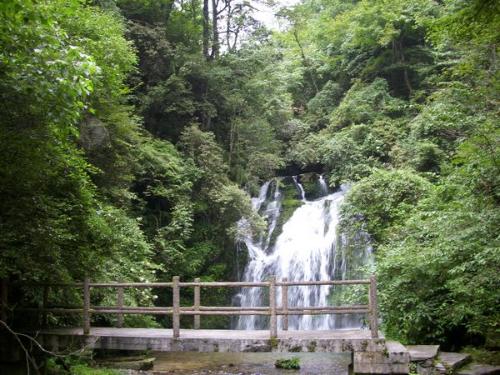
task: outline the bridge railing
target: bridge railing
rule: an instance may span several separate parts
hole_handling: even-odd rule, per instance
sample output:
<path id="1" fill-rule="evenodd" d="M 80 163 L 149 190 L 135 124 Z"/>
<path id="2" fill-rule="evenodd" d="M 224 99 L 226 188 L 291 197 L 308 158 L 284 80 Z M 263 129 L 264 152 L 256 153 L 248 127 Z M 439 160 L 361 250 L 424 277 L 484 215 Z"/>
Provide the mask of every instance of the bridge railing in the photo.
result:
<path id="1" fill-rule="evenodd" d="M 278 282 L 274 276 L 267 281 L 259 282 L 203 282 L 198 278 L 191 282 L 181 282 L 179 276 L 174 276 L 171 282 L 135 283 L 108 283 L 92 282 L 86 277 L 83 283 L 63 284 L 36 284 L 44 288 L 42 305 L 37 308 L 25 308 L 16 310 L 37 311 L 42 314 L 42 322 L 46 321 L 46 313 L 59 313 L 82 314 L 84 334 L 90 334 L 91 314 L 117 314 L 117 327 L 122 327 L 124 314 L 172 315 L 173 338 L 178 338 L 180 334 L 180 316 L 185 315 L 194 316 L 193 328 L 200 329 L 200 317 L 204 315 L 220 315 L 224 316 L 245 315 L 262 315 L 270 317 L 270 337 L 278 337 L 278 316 L 282 316 L 282 330 L 288 330 L 288 316 L 293 315 L 310 315 L 367 313 L 372 338 L 378 338 L 378 321 L 377 288 L 375 275 L 363 280 L 290 281 L 285 278 Z M 301 307 L 289 306 L 288 294 L 289 287 L 302 286 L 321 286 L 324 285 L 368 285 L 368 304 L 340 306 L 309 306 Z M 202 306 L 200 302 L 201 288 L 243 288 L 245 287 L 255 287 L 268 288 L 269 306 L 255 307 L 231 306 Z M 124 306 L 124 288 L 172 288 L 172 307 L 140 307 Z M 52 308 L 47 306 L 50 288 L 69 288 L 83 288 L 83 306 L 79 307 Z M 91 288 L 112 288 L 117 290 L 116 306 L 91 306 Z M 193 306 L 181 306 L 180 299 L 180 288 L 194 288 Z M 281 288 L 281 302 L 277 303 L 277 288 Z M 6 307 L 6 302 L 1 304 Z"/>

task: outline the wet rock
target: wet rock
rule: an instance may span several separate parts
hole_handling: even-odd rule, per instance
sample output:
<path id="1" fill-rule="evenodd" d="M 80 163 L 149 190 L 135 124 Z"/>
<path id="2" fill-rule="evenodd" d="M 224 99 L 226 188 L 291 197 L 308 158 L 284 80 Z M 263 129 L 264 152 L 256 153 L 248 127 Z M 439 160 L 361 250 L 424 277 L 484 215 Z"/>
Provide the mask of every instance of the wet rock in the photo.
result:
<path id="1" fill-rule="evenodd" d="M 432 375 L 437 373 L 434 367 L 434 361 L 438 354 L 439 350 L 439 345 L 407 345 L 406 347 L 409 353 L 411 362 L 415 372 L 420 375 Z"/>
<path id="2" fill-rule="evenodd" d="M 455 375 L 481 375 L 500 374 L 500 366 L 496 366 L 481 364 L 474 363 L 470 365 L 469 365 L 464 368 L 457 371 Z"/>
<path id="3" fill-rule="evenodd" d="M 411 362 L 416 362 L 425 361 L 431 359 L 433 359 L 437 356 L 439 349 L 439 345 L 407 345 L 406 347 L 409 353 Z"/>
<path id="4" fill-rule="evenodd" d="M 376 351 L 354 352 L 354 372 L 358 374 L 409 374 L 409 363 L 410 359 L 408 351 L 400 342 L 387 341 L 385 351 Z"/>
<path id="5" fill-rule="evenodd" d="M 319 180 L 320 176 L 315 173 L 305 173 L 307 174 L 302 174 L 298 176 L 298 180 L 302 185 L 304 189 L 305 195 L 306 200 L 314 200 L 319 198 L 325 195 L 325 193 L 322 189 Z"/>
<path id="6" fill-rule="evenodd" d="M 469 354 L 463 353 L 441 352 L 439 356 L 439 362 L 444 366 L 446 373 L 454 373 L 456 369 L 461 367 L 470 361 L 471 358 Z"/>
<path id="7" fill-rule="evenodd" d="M 271 345 L 265 344 L 254 344 L 252 345 L 248 345 L 241 351 L 244 352 L 268 352 L 272 351 L 272 349 Z"/>
<path id="8" fill-rule="evenodd" d="M 98 362 L 99 366 L 116 369 L 123 369 L 134 370 L 138 371 L 151 370 L 154 364 L 155 358 L 135 358 L 119 357 L 117 358 L 107 358 L 106 360 Z"/>

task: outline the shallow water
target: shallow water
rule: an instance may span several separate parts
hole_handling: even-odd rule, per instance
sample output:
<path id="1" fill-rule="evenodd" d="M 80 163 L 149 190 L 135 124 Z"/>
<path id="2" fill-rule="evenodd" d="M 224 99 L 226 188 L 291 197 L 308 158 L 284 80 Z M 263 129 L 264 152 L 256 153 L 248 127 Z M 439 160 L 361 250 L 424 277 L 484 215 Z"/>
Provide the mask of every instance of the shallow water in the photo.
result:
<path id="1" fill-rule="evenodd" d="M 162 352 L 153 354 L 156 358 L 153 370 L 164 374 L 189 375 L 203 375 L 207 374 L 220 375 L 281 375 L 285 374 L 292 375 L 347 375 L 352 356 L 348 353 L 206 353 L 190 352 L 174 353 Z M 299 357 L 301 370 L 290 370 L 276 369 L 274 364 L 277 359 Z"/>

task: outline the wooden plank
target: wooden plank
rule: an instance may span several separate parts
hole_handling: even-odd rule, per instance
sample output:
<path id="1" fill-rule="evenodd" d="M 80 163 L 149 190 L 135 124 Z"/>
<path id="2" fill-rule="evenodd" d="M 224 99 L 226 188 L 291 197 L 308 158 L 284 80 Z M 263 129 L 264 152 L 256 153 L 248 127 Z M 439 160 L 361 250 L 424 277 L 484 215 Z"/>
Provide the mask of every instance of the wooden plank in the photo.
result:
<path id="1" fill-rule="evenodd" d="M 83 334 L 88 335 L 90 331 L 90 297 L 90 281 L 88 277 L 87 276 L 84 280 L 83 297 Z"/>
<path id="2" fill-rule="evenodd" d="M 297 281 L 277 282 L 276 285 L 278 286 L 282 286 L 285 284 L 288 286 L 309 286 L 314 285 L 312 286 L 319 285 L 345 285 L 366 284 L 370 284 L 370 280 L 325 280 L 321 281 Z"/>
<path id="3" fill-rule="evenodd" d="M 173 315 L 172 319 L 173 331 L 173 338 L 179 338 L 180 334 L 180 295 L 179 280 L 180 280 L 179 276 L 174 276 L 172 282 L 173 288 Z"/>
<path id="4" fill-rule="evenodd" d="M 133 307 L 125 307 L 122 309 L 115 307 L 94 307 L 89 309 L 90 314 L 141 314 L 160 315 L 173 314 L 173 309 L 166 307 L 149 308 Z M 259 309 L 254 309 L 250 308 L 243 310 L 211 310 L 207 311 L 199 310 L 195 310 L 191 308 L 184 308 L 179 311 L 179 315 L 215 315 L 229 316 L 242 315 L 270 315 L 269 308 Z M 322 315 L 335 314 L 358 313 L 369 313 L 371 309 L 338 309 L 332 308 L 326 309 L 316 308 L 314 309 L 302 309 L 288 310 L 286 313 L 279 309 L 276 310 L 276 315 Z M 43 311 L 53 313 L 70 314 L 74 313 L 81 314 L 84 310 L 81 308 L 70 309 L 66 308 L 48 308 Z M 40 308 L 19 308 L 15 311 L 20 311 L 39 312 Z"/>
<path id="5" fill-rule="evenodd" d="M 373 338 L 378 338 L 378 312 L 377 293 L 376 276 L 372 274 L 370 278 L 369 298 L 370 314 L 369 312 L 370 319 L 369 317 L 370 322 L 371 336 Z"/>
<path id="6" fill-rule="evenodd" d="M 116 314 L 120 313 L 121 314 L 144 315 L 166 315 L 173 314 L 172 310 L 163 309 L 153 310 L 149 310 L 135 309 L 125 308 L 120 310 L 114 309 L 105 309 L 91 310 L 92 312 L 100 314 Z"/>
<path id="7" fill-rule="evenodd" d="M 197 310 L 202 311 L 237 311 L 254 310 L 269 311 L 269 307 L 250 307 L 228 306 L 213 306 L 215 307 L 209 306 L 198 306 Z M 191 310 L 195 308 L 193 307 L 181 307 L 181 311 L 186 310 Z"/>
<path id="8" fill-rule="evenodd" d="M 236 307 L 232 306 L 226 307 L 222 306 L 218 307 L 204 306 L 200 306 L 197 308 L 180 306 L 180 312 L 181 314 L 186 311 L 231 311 L 235 312 L 256 311 L 260 311 L 269 313 L 269 307 Z M 369 311 L 369 305 L 355 305 L 351 306 L 344 306 L 306 307 L 288 307 L 286 311 L 293 312 L 321 310 L 322 311 L 342 311 L 349 310 L 349 312 L 354 311 Z M 100 310 L 111 310 L 118 314 L 121 310 L 154 311 L 172 311 L 172 307 L 144 306 L 142 307 L 128 306 L 121 308 L 117 306 L 90 306 L 90 312 L 100 312 Z M 54 306 L 56 307 L 36 308 L 16 308 L 16 311 L 45 311 L 49 312 L 60 311 L 71 311 L 82 312 L 83 308 L 76 306 Z M 283 314 L 283 309 L 277 307 L 277 314 Z"/>
<path id="9" fill-rule="evenodd" d="M 369 309 L 369 305 L 354 305 L 350 306 L 349 305 L 345 306 L 328 306 L 318 307 L 314 306 L 294 307 L 289 307 L 288 309 L 289 311 L 318 310 L 328 311 L 357 310 L 367 310 Z"/>
<path id="10" fill-rule="evenodd" d="M 317 309 L 309 310 L 305 309 L 297 310 L 290 310 L 285 314 L 290 315 L 318 315 L 339 314 L 347 314 L 364 313 L 368 313 L 371 311 L 368 309 L 351 309 L 353 310 L 346 309 L 342 309 L 338 310 L 331 308 L 333 309 L 323 309 L 325 310 Z M 277 310 L 277 315 L 283 315 L 283 312 Z"/>
<path id="11" fill-rule="evenodd" d="M 179 287 L 197 287 L 195 286 L 204 287 L 229 287 L 233 288 L 246 287 L 268 287 L 269 284 L 266 282 L 181 282 Z"/>
<path id="12" fill-rule="evenodd" d="M 26 312 L 39 312 L 43 311 L 49 313 L 60 313 L 62 314 L 67 313 L 71 314 L 75 313 L 79 314 L 83 314 L 84 309 L 82 308 L 47 308 L 43 309 L 39 308 L 16 308 L 15 311 Z M 89 311 L 94 312 L 90 308 Z"/>
<path id="13" fill-rule="evenodd" d="M 268 316 L 270 315 L 269 310 L 268 308 L 266 311 L 255 310 L 241 311 L 193 311 L 195 310 L 182 311 L 181 310 L 180 315 L 190 315 L 211 316 L 225 316 L 248 315 L 261 315 Z"/>
<path id="14" fill-rule="evenodd" d="M 116 288 L 120 287 L 125 288 L 167 288 L 172 287 L 172 283 L 170 282 L 157 282 L 155 283 L 91 283 L 90 286 L 96 288 Z"/>
<path id="15" fill-rule="evenodd" d="M 200 307 L 200 286 L 195 286 L 194 289 L 194 311 L 198 311 Z M 200 315 L 198 314 L 199 315 L 194 315 L 194 329 L 199 329 L 200 327 Z M 200 278 L 195 278 L 194 282 L 200 282 Z"/>
<path id="16" fill-rule="evenodd" d="M 277 336 L 277 330 L 276 297 L 276 277 L 272 276 L 269 281 L 269 295 L 270 317 L 270 334 L 271 338 L 276 338 Z"/>
<path id="17" fill-rule="evenodd" d="M 16 282 L 16 284 L 25 286 L 30 287 L 46 287 L 46 286 L 54 288 L 83 288 L 84 284 L 85 283 L 30 283 Z"/>
<path id="18" fill-rule="evenodd" d="M 122 287 L 118 287 L 117 290 L 117 307 L 121 309 L 123 309 L 124 301 L 124 288 Z M 123 313 L 118 313 L 117 316 L 117 326 L 118 328 L 122 328 L 124 323 L 124 318 Z"/>
<path id="19" fill-rule="evenodd" d="M 128 311 L 135 311 L 154 312 L 158 311 L 162 312 L 169 311 L 167 312 L 171 312 L 173 311 L 172 307 L 155 307 L 157 306 L 152 307 L 146 306 L 148 307 L 139 307 L 127 306 L 120 308 L 116 306 L 94 306 L 90 309 L 93 309 L 95 311 L 99 312 L 102 310 L 106 310 L 113 311 L 116 313 L 127 310 Z"/>
<path id="20" fill-rule="evenodd" d="M 286 331 L 287 329 L 288 331 L 288 291 L 287 278 L 283 278 L 282 280 L 282 284 L 281 289 L 282 295 L 281 308 L 283 313 L 282 318 L 282 329 Z"/>

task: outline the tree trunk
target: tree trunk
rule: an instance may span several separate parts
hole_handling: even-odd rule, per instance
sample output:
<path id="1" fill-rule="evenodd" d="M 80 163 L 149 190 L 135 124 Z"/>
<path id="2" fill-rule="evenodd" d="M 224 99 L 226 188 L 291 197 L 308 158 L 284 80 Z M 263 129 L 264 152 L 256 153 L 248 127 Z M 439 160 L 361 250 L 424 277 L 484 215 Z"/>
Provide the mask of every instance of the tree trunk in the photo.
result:
<path id="1" fill-rule="evenodd" d="M 319 91 L 315 78 L 311 70 L 310 69 L 310 65 L 305 55 L 305 53 L 302 45 L 299 40 L 298 33 L 296 29 L 295 28 L 293 34 L 298 47 L 299 47 L 302 59 L 303 65 L 306 69 L 308 71 L 311 83 L 315 90 L 316 95 Z"/>
<path id="2" fill-rule="evenodd" d="M 231 51 L 230 35 L 231 33 L 231 26 L 232 12 L 231 3 L 229 0 L 227 3 L 228 11 L 227 10 L 226 28 L 226 42 L 228 50 Z"/>
<path id="3" fill-rule="evenodd" d="M 408 90 L 408 96 L 411 97 L 413 93 L 413 89 L 411 83 L 409 79 L 408 70 L 406 66 L 405 56 L 404 54 L 402 41 L 401 40 L 398 42 L 399 46 L 400 56 L 400 60 L 404 67 L 403 70 L 404 81 L 406 86 Z"/>
<path id="4" fill-rule="evenodd" d="M 396 61 L 400 62 L 403 67 L 403 79 L 406 87 L 408 91 L 408 96 L 411 97 L 413 93 L 413 89 L 409 78 L 408 70 L 406 66 L 406 62 L 404 53 L 403 48 L 403 44 L 401 40 L 396 40 L 398 41 L 393 41 L 393 53 Z"/>
<path id="5" fill-rule="evenodd" d="M 165 24 L 169 24 L 168 23 L 174 4 L 175 0 L 171 0 L 166 3 L 165 2 L 161 8 L 164 13 L 165 16 L 164 21 Z"/>
<path id="6" fill-rule="evenodd" d="M 209 57 L 209 41 L 210 37 L 209 24 L 209 0 L 204 0 L 203 3 L 203 54 L 206 59 L 210 58 Z"/>
<path id="7" fill-rule="evenodd" d="M 218 57 L 219 56 L 220 48 L 219 42 L 218 23 L 218 1 L 216 0 L 212 0 L 212 47 L 211 58 L 214 59 Z"/>

